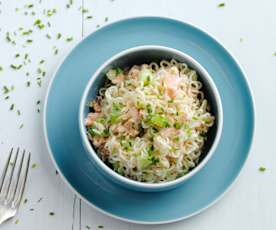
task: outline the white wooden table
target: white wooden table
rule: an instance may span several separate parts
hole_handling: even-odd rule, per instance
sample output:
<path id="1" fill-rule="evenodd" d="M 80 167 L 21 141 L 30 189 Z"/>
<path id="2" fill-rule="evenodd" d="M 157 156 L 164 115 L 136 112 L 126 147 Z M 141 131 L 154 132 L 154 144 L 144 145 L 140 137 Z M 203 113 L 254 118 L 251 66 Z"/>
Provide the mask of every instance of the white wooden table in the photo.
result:
<path id="1" fill-rule="evenodd" d="M 276 104 L 274 100 L 276 93 L 275 87 L 276 81 L 276 29 L 276 2 L 272 0 L 263 1 L 237 0 L 226 0 L 224 8 L 217 7 L 220 1 L 214 0 L 206 1 L 196 0 L 192 1 L 178 0 L 132 0 L 73 0 L 73 4 L 68 10 L 66 6 L 71 0 L 42 0 L 41 4 L 36 0 L 1 0 L 0 11 L 0 65 L 3 69 L 0 73 L 0 88 L 14 86 L 14 90 L 7 94 L 0 93 L 0 169 L 11 146 L 19 146 L 25 148 L 33 153 L 33 163 L 37 164 L 37 168 L 31 169 L 29 181 L 25 195 L 28 200 L 27 204 L 22 204 L 17 217 L 3 225 L 2 230 L 42 230 L 55 229 L 64 230 L 87 229 L 86 225 L 96 230 L 100 224 L 106 229 L 118 230 L 169 229 L 201 230 L 205 229 L 220 230 L 241 229 L 245 230 L 276 229 L 276 173 L 275 128 Z M 55 172 L 53 165 L 50 159 L 43 139 L 42 118 L 42 111 L 38 114 L 37 109 L 42 110 L 47 86 L 54 70 L 63 55 L 78 41 L 84 36 L 96 30 L 100 26 L 120 19 L 143 15 L 167 16 L 189 22 L 209 32 L 222 42 L 238 59 L 244 67 L 252 87 L 255 98 L 257 114 L 256 123 L 256 135 L 250 156 L 239 178 L 230 191 L 215 205 L 203 213 L 190 219 L 173 224 L 158 226 L 145 226 L 126 223 L 106 216 L 94 210 L 76 197 Z M 32 28 L 36 19 L 40 19 L 46 26 L 43 30 L 33 28 L 33 34 L 22 36 L 19 27 L 26 29 Z M 42 58 L 46 60 L 40 67 L 47 72 L 43 80 L 40 88 L 36 82 L 38 63 Z M 26 52 L 32 62 L 18 70 L 10 69 L 10 64 L 20 64 L 24 58 Z M 9 30 L 11 38 L 17 29 L 16 45 L 6 42 L 6 32 Z M 57 13 L 50 17 L 43 15 L 43 9 L 57 9 Z M 268 169 L 263 174 L 257 170 L 262 164 Z M 84 9 L 90 9 L 88 13 L 81 14 L 80 6 Z M 32 3 L 34 7 L 25 10 L 24 5 Z M 33 42 L 23 47 L 27 40 L 32 38 Z M 73 37 L 73 41 L 67 43 L 64 39 Z M 56 33 L 61 33 L 62 37 L 58 41 Z M 14 58 L 16 53 L 22 54 L 19 58 Z M 54 45 L 58 50 L 58 54 L 54 55 L 55 50 Z M 50 29 L 46 24 L 48 20 L 51 24 Z M 45 38 L 46 34 L 51 35 L 51 39 Z M 31 83 L 30 87 L 25 86 L 29 80 Z M 11 96 L 8 100 L 4 99 L 7 95 Z M 15 107 L 10 111 L 12 103 Z M 19 117 L 17 109 L 22 113 Z M 31 15 L 33 10 L 37 15 Z M 93 19 L 87 19 L 91 14 Z M 37 106 L 37 100 L 42 102 Z M 53 216 L 48 214 L 54 212 Z M 23 14 L 28 11 L 28 15 Z M 30 75 L 26 76 L 27 71 Z"/>

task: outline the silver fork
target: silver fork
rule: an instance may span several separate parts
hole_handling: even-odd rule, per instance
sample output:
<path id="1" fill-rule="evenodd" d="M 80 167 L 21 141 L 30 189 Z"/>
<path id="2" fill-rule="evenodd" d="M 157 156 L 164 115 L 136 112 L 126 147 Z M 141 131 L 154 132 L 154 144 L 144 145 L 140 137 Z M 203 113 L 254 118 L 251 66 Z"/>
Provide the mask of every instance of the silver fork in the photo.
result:
<path id="1" fill-rule="evenodd" d="M 22 199 L 27 179 L 30 162 L 31 153 L 26 154 L 26 152 L 24 149 L 22 154 L 19 154 L 20 150 L 19 147 L 14 155 L 13 147 L 11 150 L 4 169 L 0 183 L 0 224 L 9 219 L 15 216 L 18 210 L 20 203 Z M 16 170 L 18 175 L 14 175 Z"/>

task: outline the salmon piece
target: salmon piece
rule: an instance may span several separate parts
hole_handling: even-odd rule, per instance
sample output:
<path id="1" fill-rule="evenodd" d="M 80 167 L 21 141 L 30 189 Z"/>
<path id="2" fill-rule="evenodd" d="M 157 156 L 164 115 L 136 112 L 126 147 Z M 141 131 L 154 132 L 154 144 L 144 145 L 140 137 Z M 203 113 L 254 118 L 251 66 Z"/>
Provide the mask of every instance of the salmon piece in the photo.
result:
<path id="1" fill-rule="evenodd" d="M 106 138 L 102 137 L 93 137 L 93 145 L 96 147 L 98 147 L 105 144 L 106 142 Z"/>
<path id="2" fill-rule="evenodd" d="M 94 100 L 92 103 L 93 109 L 97 112 L 101 112 L 101 108 L 100 104 L 98 100 Z"/>
<path id="3" fill-rule="evenodd" d="M 93 125 L 93 124 L 100 115 L 100 113 L 96 113 L 98 112 L 94 113 L 89 113 L 86 119 L 85 120 L 85 125 L 88 126 L 88 127 Z"/>
<path id="4" fill-rule="evenodd" d="M 169 72 L 164 78 L 164 83 L 166 86 L 166 92 L 171 98 L 175 98 L 176 96 L 180 81 L 179 72 L 177 68 L 175 67 L 171 67 L 168 72 Z"/>
<path id="5" fill-rule="evenodd" d="M 114 84 L 118 84 L 121 83 L 124 79 L 124 75 L 122 74 L 118 74 L 120 75 L 116 76 L 116 78 L 112 80 L 113 85 Z"/>

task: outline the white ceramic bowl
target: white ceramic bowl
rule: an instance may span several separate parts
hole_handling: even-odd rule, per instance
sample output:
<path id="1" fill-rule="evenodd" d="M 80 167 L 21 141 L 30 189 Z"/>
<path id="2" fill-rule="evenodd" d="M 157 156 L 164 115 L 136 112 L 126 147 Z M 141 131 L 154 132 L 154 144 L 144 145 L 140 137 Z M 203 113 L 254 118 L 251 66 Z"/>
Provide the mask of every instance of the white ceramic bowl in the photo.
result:
<path id="1" fill-rule="evenodd" d="M 99 171 L 108 178 L 118 184 L 127 188 L 139 191 L 150 192 L 162 191 L 174 188 L 182 184 L 188 179 L 200 171 L 212 156 L 220 140 L 223 122 L 223 116 L 221 100 L 217 89 L 211 77 L 208 73 L 198 62 L 188 55 L 175 49 L 161 46 L 140 46 L 125 50 L 108 59 L 92 76 L 86 87 L 81 100 L 79 112 L 79 120 L 80 132 L 86 152 Z M 199 80 L 203 83 L 203 91 L 211 107 L 211 111 L 215 116 L 215 124 L 209 131 L 207 135 L 207 140 L 204 147 L 199 164 L 188 173 L 181 177 L 172 181 L 160 183 L 147 183 L 135 181 L 118 174 L 109 167 L 100 159 L 89 140 L 86 133 L 86 129 L 84 121 L 89 111 L 88 105 L 86 104 L 97 96 L 99 90 L 103 85 L 106 80 L 105 73 L 113 67 L 130 67 L 136 64 L 149 63 L 153 61 L 168 60 L 172 59 L 172 58 L 180 62 L 183 62 L 196 71 L 199 76 Z"/>

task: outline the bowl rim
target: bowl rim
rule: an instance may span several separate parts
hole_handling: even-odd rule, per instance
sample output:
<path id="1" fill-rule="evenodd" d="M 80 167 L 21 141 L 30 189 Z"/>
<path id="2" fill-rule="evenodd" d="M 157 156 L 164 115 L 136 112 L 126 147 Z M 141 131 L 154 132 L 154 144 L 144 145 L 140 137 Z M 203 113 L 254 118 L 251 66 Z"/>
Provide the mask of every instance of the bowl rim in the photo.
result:
<path id="1" fill-rule="evenodd" d="M 183 52 L 171 47 L 156 45 L 142 45 L 129 48 L 121 51 L 112 56 L 108 59 L 95 71 L 86 85 L 84 91 L 82 95 L 81 100 L 79 107 L 79 115 L 78 113 L 79 127 L 82 141 L 89 153 L 89 154 L 100 168 L 106 172 L 109 176 L 113 177 L 117 180 L 126 185 L 133 186 L 137 188 L 143 189 L 146 191 L 151 191 L 160 190 L 168 188 L 173 187 L 187 180 L 193 176 L 201 170 L 207 163 L 213 155 L 218 145 L 221 136 L 223 124 L 223 111 L 221 99 L 219 92 L 214 82 L 209 74 L 202 65 L 189 55 Z M 198 165 L 185 175 L 171 181 L 158 183 L 149 183 L 136 181 L 129 178 L 123 176 L 119 174 L 106 165 L 99 157 L 87 137 L 86 130 L 84 122 L 84 109 L 86 105 L 86 101 L 89 93 L 94 82 L 102 71 L 110 64 L 119 58 L 126 55 L 137 51 L 144 50 L 150 50 L 161 50 L 176 54 L 182 57 L 187 60 L 195 66 L 197 71 L 200 70 L 202 77 L 206 79 L 208 82 L 212 91 L 213 91 L 218 111 L 218 116 L 217 131 L 215 135 L 214 141 L 211 146 L 211 147 L 202 161 Z"/>

